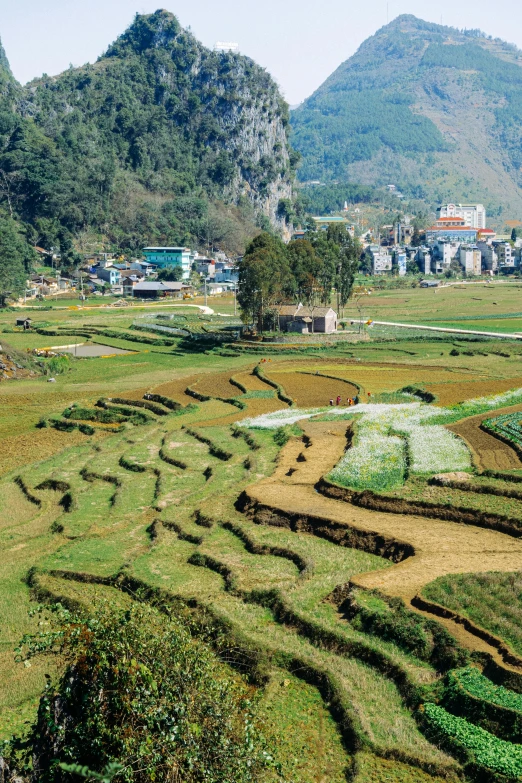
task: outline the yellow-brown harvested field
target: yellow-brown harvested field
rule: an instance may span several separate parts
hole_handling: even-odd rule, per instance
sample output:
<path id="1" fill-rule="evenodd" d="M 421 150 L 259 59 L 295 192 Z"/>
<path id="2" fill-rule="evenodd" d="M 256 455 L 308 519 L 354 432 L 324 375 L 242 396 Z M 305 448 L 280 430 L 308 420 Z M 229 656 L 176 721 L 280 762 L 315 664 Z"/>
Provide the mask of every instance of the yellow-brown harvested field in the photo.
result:
<path id="1" fill-rule="evenodd" d="M 306 361 L 301 360 L 274 362 L 264 371 L 270 374 L 289 371 L 298 372 L 313 372 L 318 371 L 323 374 L 329 375 L 360 385 L 363 391 L 373 394 L 396 391 L 404 386 L 411 385 L 423 386 L 428 382 L 446 383 L 450 384 L 477 381 L 483 379 L 483 375 L 442 367 L 437 367 L 422 365 L 407 365 L 382 362 L 359 362 L 355 360 L 323 360 L 315 359 Z"/>
<path id="2" fill-rule="evenodd" d="M 234 378 L 240 383 L 249 391 L 265 391 L 271 389 L 271 387 L 263 381 L 250 370 L 246 372 L 234 373 Z"/>
<path id="3" fill-rule="evenodd" d="M 202 394 L 214 397 L 229 398 L 234 397 L 241 393 L 237 387 L 230 383 L 231 372 L 225 372 L 223 373 L 208 373 L 200 376 L 198 380 L 193 384 L 193 388 L 198 392 Z"/>
<path id="4" fill-rule="evenodd" d="M 185 393 L 186 389 L 197 382 L 201 376 L 199 375 L 184 376 L 186 377 L 177 378 L 150 388 L 149 391 L 169 397 L 182 405 L 186 405 L 190 402 L 194 402 L 195 399 Z"/>
<path id="5" fill-rule="evenodd" d="M 2 439 L 0 453 L 0 475 L 25 466 L 37 460 L 44 460 L 70 447 L 85 442 L 85 436 L 77 430 L 70 432 L 60 432 L 52 428 L 45 429 L 35 429 L 29 432 L 18 435 L 12 435 Z"/>
<path id="6" fill-rule="evenodd" d="M 522 377 L 514 377 L 501 379 L 460 381 L 456 378 L 454 382 L 432 382 L 425 384 L 424 388 L 436 396 L 437 400 L 437 404 L 444 406 L 459 403 L 463 401 L 480 397 L 498 394 L 513 389 L 522 387 Z"/>
<path id="7" fill-rule="evenodd" d="M 359 393 L 358 388 L 349 382 L 301 372 L 273 372 L 270 368 L 266 373 L 269 378 L 282 386 L 289 397 L 300 407 L 323 407 L 328 406 L 331 399 L 335 400 L 340 395 L 344 406 L 349 398 L 353 398 Z"/>

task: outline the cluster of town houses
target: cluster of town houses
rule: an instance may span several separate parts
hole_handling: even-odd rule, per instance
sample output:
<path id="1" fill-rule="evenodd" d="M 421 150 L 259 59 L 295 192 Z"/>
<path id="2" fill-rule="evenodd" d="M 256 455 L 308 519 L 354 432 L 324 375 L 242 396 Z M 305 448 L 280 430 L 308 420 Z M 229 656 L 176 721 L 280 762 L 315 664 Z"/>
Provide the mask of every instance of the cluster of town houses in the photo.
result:
<path id="1" fill-rule="evenodd" d="M 235 259 L 229 259 L 223 252 L 216 252 L 212 259 L 184 247 L 146 247 L 141 258 L 124 261 L 110 254 L 96 254 L 88 256 L 79 270 L 67 274 L 45 275 L 32 275 L 25 297 L 46 296 L 74 290 L 85 296 L 107 292 L 116 295 L 146 299 L 153 299 L 165 296 L 180 298 L 191 296 L 201 287 L 211 296 L 235 289 L 238 278 Z M 170 267 L 180 267 L 182 271 L 180 281 L 164 281 L 155 279 L 161 270 Z M 35 248 L 42 255 L 51 255 L 43 249 Z M 59 265 L 59 258 L 55 257 L 54 261 Z"/>
<path id="2" fill-rule="evenodd" d="M 486 226 L 486 210 L 482 204 L 446 204 L 439 207 L 435 223 L 426 230 L 424 244 L 414 247 L 412 243 L 414 231 L 411 219 L 391 226 L 387 244 L 373 244 L 371 239 L 365 243 L 365 253 L 369 257 L 372 275 L 404 275 L 416 265 L 422 276 L 443 275 L 448 271 L 461 273 L 469 277 L 481 275 L 510 274 L 522 267 L 522 238 L 512 241 L 497 237 L 496 232 Z M 213 253 L 212 259 L 184 247 L 145 247 L 140 258 L 125 261 L 109 254 L 98 254 L 87 256 L 81 270 L 67 274 L 33 275 L 29 282 L 26 297 L 63 293 L 73 289 L 85 295 L 107 292 L 128 297 L 153 299 L 165 296 L 183 298 L 203 289 L 208 296 L 236 290 L 238 281 L 237 259 L 229 259 L 224 252 Z M 349 225 L 345 216 L 314 217 L 315 224 L 320 231 L 336 221 L 345 225 L 348 231 L 355 234 L 355 227 Z M 182 271 L 180 281 L 164 281 L 155 279 L 161 270 L 170 267 L 180 267 Z M 296 230 L 293 239 L 305 239 L 306 231 Z M 50 252 L 40 248 L 35 249 L 43 256 L 52 256 Z M 53 259 L 59 266 L 59 257 Z"/>
<path id="3" fill-rule="evenodd" d="M 413 261 L 423 276 L 444 274 L 449 270 L 460 272 L 468 276 L 510 274 L 522 266 L 522 238 L 513 243 L 505 239 L 497 238 L 496 232 L 486 226 L 486 210 L 482 204 L 447 204 L 439 207 L 436 222 L 425 231 L 425 244 L 415 248 L 410 244 L 413 231 L 411 225 L 393 227 L 395 243 L 385 247 L 369 243 L 366 251 L 371 260 L 372 273 L 378 275 L 394 273 L 404 276 Z"/>

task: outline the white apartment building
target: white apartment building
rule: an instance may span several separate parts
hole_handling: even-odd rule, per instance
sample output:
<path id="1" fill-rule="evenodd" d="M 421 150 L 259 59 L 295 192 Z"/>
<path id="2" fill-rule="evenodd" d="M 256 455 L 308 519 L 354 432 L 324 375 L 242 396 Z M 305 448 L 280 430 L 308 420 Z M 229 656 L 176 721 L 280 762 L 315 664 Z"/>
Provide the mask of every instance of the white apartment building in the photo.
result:
<path id="1" fill-rule="evenodd" d="M 460 263 L 467 276 L 477 276 L 481 274 L 482 258 L 481 251 L 475 246 L 470 246 L 462 245 L 460 249 Z"/>
<path id="2" fill-rule="evenodd" d="M 376 245 L 371 245 L 369 248 L 372 260 L 372 274 L 376 275 L 391 272 L 392 268 L 392 256 L 389 254 L 387 249 Z"/>
<path id="3" fill-rule="evenodd" d="M 486 211 L 484 205 L 480 204 L 450 204 L 442 205 L 437 209 L 438 218 L 452 218 L 456 217 L 464 219 L 466 225 L 472 228 L 481 229 L 486 229 Z"/>
<path id="4" fill-rule="evenodd" d="M 516 265 L 516 257 L 510 242 L 494 242 L 493 247 L 497 254 L 498 258 L 498 270 L 507 269 L 513 269 Z"/>
<path id="5" fill-rule="evenodd" d="M 439 239 L 434 246 L 434 255 L 436 258 L 444 268 L 448 268 L 453 260 L 459 256 L 460 242 L 453 242 L 449 240 L 445 240 Z"/>
<path id="6" fill-rule="evenodd" d="M 495 249 L 491 244 L 484 242 L 479 242 L 478 246 L 481 252 L 483 265 L 485 269 L 489 271 L 496 272 L 498 268 L 498 257 L 497 253 Z"/>

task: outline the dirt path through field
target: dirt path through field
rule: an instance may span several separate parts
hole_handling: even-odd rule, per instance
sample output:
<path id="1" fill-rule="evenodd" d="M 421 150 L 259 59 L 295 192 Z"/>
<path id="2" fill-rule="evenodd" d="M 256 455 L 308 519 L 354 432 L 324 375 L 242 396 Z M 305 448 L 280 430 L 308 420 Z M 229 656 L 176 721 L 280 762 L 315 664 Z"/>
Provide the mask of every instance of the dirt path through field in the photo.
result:
<path id="1" fill-rule="evenodd" d="M 325 423 L 303 422 L 302 426 L 310 441 L 310 445 L 293 440 L 282 451 L 276 472 L 271 476 L 248 488 L 247 493 L 255 503 L 293 517 L 311 517 L 325 521 L 325 526 L 337 526 L 376 534 L 384 539 L 412 545 L 415 551 L 414 555 L 388 569 L 356 575 L 352 580 L 362 587 L 377 589 L 391 596 L 401 597 L 409 604 L 425 585 L 441 576 L 452 573 L 498 571 L 519 571 L 522 563 L 522 541 L 495 531 L 435 519 L 373 511 L 357 507 L 345 502 L 327 498 L 317 492 L 315 484 L 339 459 L 345 448 L 346 422 Z M 451 621 L 442 621 L 466 647 L 476 650 L 486 650 L 501 662 L 500 656 L 493 648 Z"/>
<path id="2" fill-rule="evenodd" d="M 496 471 L 513 470 L 522 470 L 522 462 L 515 451 L 510 446 L 479 428 L 481 423 L 485 419 L 508 413 L 522 412 L 522 405 L 516 405 L 465 419 L 447 428 L 462 437 L 469 445 L 478 466 L 483 469 Z"/>

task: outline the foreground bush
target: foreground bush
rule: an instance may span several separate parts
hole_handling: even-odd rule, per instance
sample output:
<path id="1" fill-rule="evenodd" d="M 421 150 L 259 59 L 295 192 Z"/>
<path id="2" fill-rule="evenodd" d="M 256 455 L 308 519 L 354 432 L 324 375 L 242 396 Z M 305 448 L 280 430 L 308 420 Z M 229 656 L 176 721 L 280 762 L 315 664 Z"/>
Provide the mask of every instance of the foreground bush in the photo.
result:
<path id="1" fill-rule="evenodd" d="M 140 783 L 150 781 L 228 783 L 245 783 L 258 779 L 261 765 L 269 762 L 252 720 L 248 688 L 204 645 L 193 640 L 185 628 L 173 618 L 167 619 L 150 608 L 139 606 L 116 615 L 107 607 L 86 618 L 60 610 L 59 629 L 29 641 L 28 653 L 52 651 L 64 657 L 68 666 L 56 688 L 49 684 L 40 703 L 38 722 L 32 729 L 26 751 L 13 749 L 7 764 L 27 773 L 30 755 L 34 754 L 33 778 L 42 783 L 63 783 L 77 779 L 61 765 L 79 764 L 99 773 L 116 761 L 122 767 L 113 780 Z"/>

